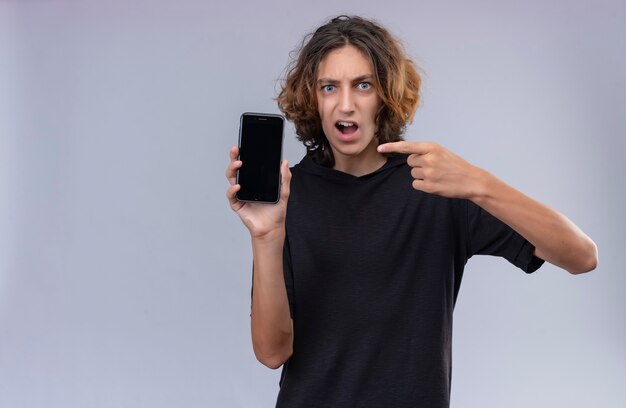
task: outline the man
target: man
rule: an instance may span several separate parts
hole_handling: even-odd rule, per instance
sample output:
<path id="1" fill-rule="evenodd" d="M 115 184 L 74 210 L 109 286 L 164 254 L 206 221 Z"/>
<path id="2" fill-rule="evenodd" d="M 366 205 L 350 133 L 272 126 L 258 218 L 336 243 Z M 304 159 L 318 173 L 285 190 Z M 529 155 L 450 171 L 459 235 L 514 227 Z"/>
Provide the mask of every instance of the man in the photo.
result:
<path id="1" fill-rule="evenodd" d="M 252 338 L 255 354 L 262 363 L 274 369 L 284 364 L 277 407 L 448 407 L 450 392 L 452 314 L 466 261 L 474 254 L 500 255 L 527 272 L 534 272 L 545 260 L 576 274 L 594 269 L 597 262 L 596 245 L 566 217 L 510 187 L 486 171 L 471 164 L 434 142 L 402 142 L 402 131 L 412 119 L 419 101 L 420 78 L 412 62 L 406 57 L 396 39 L 376 23 L 356 17 L 341 16 L 318 28 L 301 50 L 287 76 L 278 99 L 279 107 L 295 124 L 299 139 L 307 146 L 307 156 L 290 171 L 285 161 L 281 167 L 282 185 L 280 201 L 274 206 L 236 201 L 236 171 L 241 167 L 236 146 L 232 148 L 226 174 L 231 186 L 226 193 L 230 203 L 251 233 L 253 254 Z"/>

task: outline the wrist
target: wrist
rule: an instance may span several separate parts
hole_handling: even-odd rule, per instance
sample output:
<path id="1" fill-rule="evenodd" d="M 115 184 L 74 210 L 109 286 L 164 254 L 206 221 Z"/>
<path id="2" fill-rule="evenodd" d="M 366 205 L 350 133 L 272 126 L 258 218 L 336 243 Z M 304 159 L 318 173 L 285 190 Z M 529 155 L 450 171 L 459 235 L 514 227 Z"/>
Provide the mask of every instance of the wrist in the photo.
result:
<path id="1" fill-rule="evenodd" d="M 281 226 L 261 232 L 255 233 L 251 233 L 251 238 L 253 242 L 261 245 L 274 243 L 277 242 L 283 243 L 285 238 L 285 228 L 283 224 Z"/>
<path id="2" fill-rule="evenodd" d="M 492 174 L 481 168 L 475 167 L 472 177 L 474 181 L 468 199 L 478 205 L 482 207 L 484 204 L 491 196 L 492 189 L 494 188 L 495 178 Z"/>

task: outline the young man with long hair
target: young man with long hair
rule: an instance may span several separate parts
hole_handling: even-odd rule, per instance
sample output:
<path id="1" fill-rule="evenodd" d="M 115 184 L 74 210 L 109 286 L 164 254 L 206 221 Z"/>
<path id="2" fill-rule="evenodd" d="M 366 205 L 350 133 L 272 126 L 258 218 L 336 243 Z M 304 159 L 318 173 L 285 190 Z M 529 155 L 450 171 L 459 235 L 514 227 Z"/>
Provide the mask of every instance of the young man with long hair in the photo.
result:
<path id="1" fill-rule="evenodd" d="M 236 171 L 242 166 L 236 146 L 232 148 L 226 174 L 231 185 L 226 194 L 232 207 L 251 233 L 253 255 L 252 336 L 256 357 L 269 368 L 283 367 L 277 407 L 448 407 L 450 398 L 452 316 L 466 261 L 475 254 L 500 255 L 529 274 L 547 261 L 575 274 L 594 269 L 598 259 L 595 243 L 564 216 L 514 189 L 490 173 L 471 164 L 434 142 L 403 142 L 403 132 L 412 119 L 419 102 L 420 76 L 396 39 L 378 23 L 357 17 L 340 16 L 318 28 L 302 46 L 286 77 L 277 100 L 282 113 L 294 123 L 299 140 L 307 147 L 306 157 L 291 170 L 283 162 L 281 197 L 276 205 L 237 202 Z"/>

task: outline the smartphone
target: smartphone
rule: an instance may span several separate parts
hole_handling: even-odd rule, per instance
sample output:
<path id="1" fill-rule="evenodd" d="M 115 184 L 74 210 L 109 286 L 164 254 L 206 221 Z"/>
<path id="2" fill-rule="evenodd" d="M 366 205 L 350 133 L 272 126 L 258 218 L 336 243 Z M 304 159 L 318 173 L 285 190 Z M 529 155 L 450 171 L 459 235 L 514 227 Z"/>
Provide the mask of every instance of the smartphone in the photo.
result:
<path id="1" fill-rule="evenodd" d="M 282 154 L 284 119 L 281 115 L 261 113 L 246 113 L 241 114 L 239 136 L 239 159 L 243 163 L 237 174 L 237 182 L 241 187 L 236 196 L 239 201 L 266 203 L 278 203 L 280 195 L 280 167 Z"/>

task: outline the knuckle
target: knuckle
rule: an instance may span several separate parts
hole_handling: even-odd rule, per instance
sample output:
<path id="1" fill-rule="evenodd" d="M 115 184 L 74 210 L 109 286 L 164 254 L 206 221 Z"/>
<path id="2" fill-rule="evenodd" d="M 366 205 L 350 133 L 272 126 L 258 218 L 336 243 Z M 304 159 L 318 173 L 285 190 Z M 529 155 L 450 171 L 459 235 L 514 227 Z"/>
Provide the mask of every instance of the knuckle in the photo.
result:
<path id="1" fill-rule="evenodd" d="M 434 187 L 433 183 L 427 180 L 424 180 L 421 184 L 421 190 L 428 193 L 435 193 Z"/>
<path id="2" fill-rule="evenodd" d="M 440 146 L 435 142 L 426 142 L 426 150 L 428 151 L 428 155 L 429 154 L 437 153 L 440 149 Z"/>

